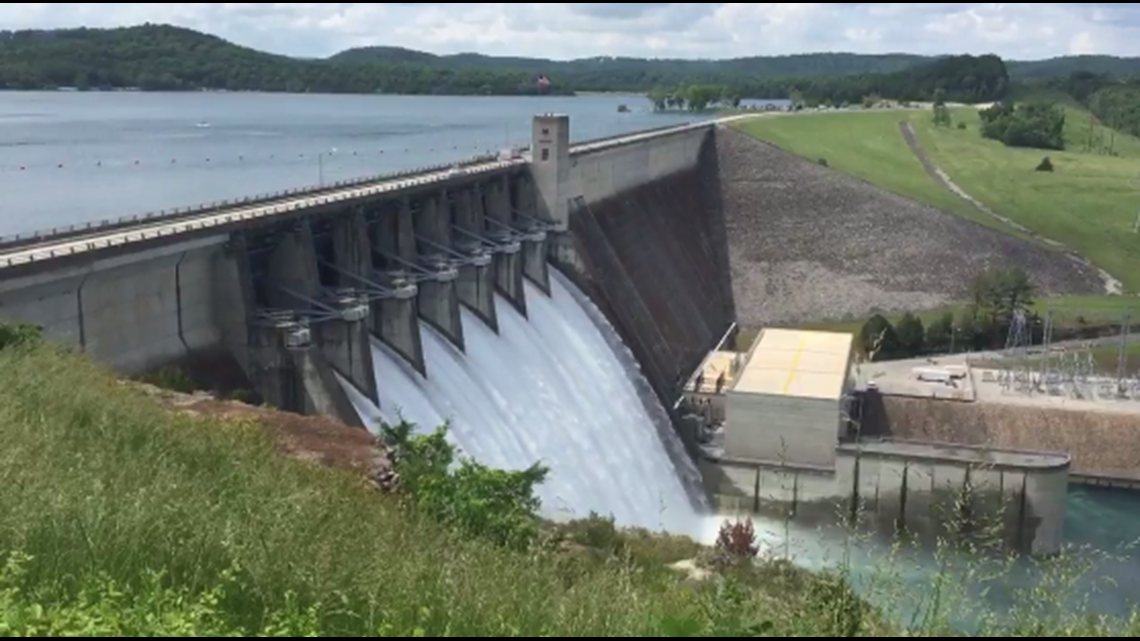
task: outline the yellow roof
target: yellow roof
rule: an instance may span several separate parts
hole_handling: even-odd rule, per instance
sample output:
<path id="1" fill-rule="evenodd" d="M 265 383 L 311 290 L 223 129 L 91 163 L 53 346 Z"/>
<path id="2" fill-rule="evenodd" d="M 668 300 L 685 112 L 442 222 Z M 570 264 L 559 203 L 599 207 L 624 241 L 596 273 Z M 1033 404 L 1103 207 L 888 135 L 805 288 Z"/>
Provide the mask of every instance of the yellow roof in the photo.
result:
<path id="1" fill-rule="evenodd" d="M 841 399 L 848 376 L 853 339 L 852 334 L 776 329 L 768 329 L 762 333 L 749 360 L 736 380 L 733 391 L 739 393 L 819 399 Z"/>

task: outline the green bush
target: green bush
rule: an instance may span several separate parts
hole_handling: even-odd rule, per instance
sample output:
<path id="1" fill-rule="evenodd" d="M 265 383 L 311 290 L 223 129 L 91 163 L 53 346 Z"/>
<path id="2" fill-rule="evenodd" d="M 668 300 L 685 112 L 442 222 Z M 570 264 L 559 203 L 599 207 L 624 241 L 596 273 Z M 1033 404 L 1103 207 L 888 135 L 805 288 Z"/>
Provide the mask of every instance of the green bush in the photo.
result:
<path id="1" fill-rule="evenodd" d="M 192 394 L 198 390 L 198 386 L 184 370 L 176 366 L 167 366 L 139 377 L 139 381 L 161 389 L 184 394 Z"/>
<path id="2" fill-rule="evenodd" d="M 830 167 L 829 161 L 825 158 L 821 158 L 818 160 L 818 164 L 823 167 Z"/>
<path id="3" fill-rule="evenodd" d="M 13 324 L 0 322 L 0 350 L 22 346 L 36 345 L 42 342 L 42 337 L 41 330 L 37 327 L 25 324 Z"/>
<path id="4" fill-rule="evenodd" d="M 1049 173 L 1054 172 L 1054 166 L 1050 157 L 1045 157 L 1041 163 L 1036 167 L 1036 171 L 1041 172 L 1047 172 Z"/>
<path id="5" fill-rule="evenodd" d="M 898 334 L 892 324 L 883 315 L 875 315 L 869 319 L 862 329 L 860 339 L 860 343 L 863 352 L 870 360 L 875 361 L 889 360 L 896 357 L 900 350 Z"/>
<path id="6" fill-rule="evenodd" d="M 443 427 L 429 435 L 413 436 L 415 427 L 406 421 L 397 426 L 383 426 L 382 431 L 386 443 L 391 447 L 396 469 L 415 506 L 431 517 L 469 536 L 485 538 L 498 545 L 519 550 L 526 550 L 538 537 L 540 521 L 537 514 L 540 504 L 534 489 L 546 479 L 549 469 L 537 464 L 524 471 L 512 472 L 491 469 L 468 458 L 457 459 L 456 448 L 447 442 L 448 427 Z"/>
<path id="7" fill-rule="evenodd" d="M 964 131 L 968 130 L 968 124 L 964 122 L 960 122 L 956 125 L 958 129 Z"/>
<path id="8" fill-rule="evenodd" d="M 982 133 L 984 137 L 1003 142 L 1006 146 L 1061 150 L 1065 149 L 1064 133 L 1066 118 L 1064 107 L 1043 101 L 1025 104 L 999 103 L 981 112 L 983 123 Z"/>
<path id="9" fill-rule="evenodd" d="M 926 331 L 921 319 L 911 313 L 906 313 L 895 327 L 899 345 L 898 356 L 904 358 L 919 356 L 925 353 L 926 346 L 925 341 Z"/>

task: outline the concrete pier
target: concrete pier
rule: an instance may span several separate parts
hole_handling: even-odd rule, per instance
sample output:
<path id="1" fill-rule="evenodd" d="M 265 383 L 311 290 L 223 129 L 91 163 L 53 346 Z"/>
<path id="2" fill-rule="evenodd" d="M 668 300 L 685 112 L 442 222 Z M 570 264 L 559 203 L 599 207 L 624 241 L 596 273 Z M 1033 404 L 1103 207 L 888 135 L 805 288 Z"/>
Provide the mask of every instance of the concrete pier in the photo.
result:
<path id="1" fill-rule="evenodd" d="M 515 241 L 508 228 L 515 222 L 515 185 L 507 175 L 489 186 L 486 195 L 486 218 L 490 221 L 487 225 L 488 235 L 498 245 L 495 254 L 495 288 L 503 296 L 521 313 L 526 315 L 527 311 L 524 282 L 524 264 L 522 244 Z"/>
<path id="2" fill-rule="evenodd" d="M 373 330 L 383 343 L 393 350 L 423 376 L 427 376 L 417 302 L 419 291 L 418 287 L 402 278 L 388 280 L 388 285 L 394 292 L 394 296 L 377 302 L 373 306 Z"/>
<path id="3" fill-rule="evenodd" d="M 549 296 L 551 291 L 548 257 L 547 233 L 543 232 L 532 232 L 523 243 L 523 275 L 545 293 Z"/>
<path id="4" fill-rule="evenodd" d="M 471 257 L 472 264 L 461 266 L 458 284 L 458 294 L 461 302 L 497 333 L 498 329 L 498 320 L 495 302 L 496 272 L 493 254 L 484 247 L 480 238 L 486 237 L 486 219 L 483 202 L 483 195 L 476 186 L 471 190 L 465 190 L 456 194 L 455 207 L 455 222 L 460 232 L 455 233 L 455 248 L 461 253 Z"/>
<path id="5" fill-rule="evenodd" d="M 342 314 L 343 318 L 316 324 L 314 336 L 318 349 L 332 367 L 361 393 L 370 399 L 374 404 L 379 405 L 378 390 L 373 361 L 369 319 L 371 308 L 366 301 L 349 296 L 335 302 L 335 308 Z"/>
<path id="6" fill-rule="evenodd" d="M 335 417 L 342 422 L 352 427 L 367 428 L 337 380 L 331 367 L 317 348 L 287 352 L 292 358 L 294 371 L 301 383 L 303 406 L 298 411 L 303 414 Z"/>
<path id="7" fill-rule="evenodd" d="M 321 281 L 312 229 L 306 221 L 298 221 L 292 228 L 277 235 L 266 262 L 267 270 L 259 283 L 254 283 L 259 299 L 274 312 L 274 318 L 253 318 L 250 380 L 268 402 L 288 411 L 334 416 L 348 424 L 364 427 L 333 371 L 337 373 L 377 404 L 378 398 L 368 333 L 368 308 L 351 293 L 338 297 L 329 297 Z M 362 230 L 363 218 L 351 217 L 348 221 L 334 228 L 334 244 L 337 248 L 337 263 L 347 269 L 366 269 L 363 257 L 370 253 L 366 234 L 355 235 Z"/>
<path id="8" fill-rule="evenodd" d="M 447 272 L 442 267 L 436 279 L 422 282 L 419 286 L 419 311 L 421 319 L 430 325 L 462 351 L 466 348 L 462 325 L 460 303 L 458 293 L 459 270 Z"/>
<path id="9" fill-rule="evenodd" d="M 373 303 L 372 323 L 373 332 L 383 343 L 399 355 L 423 376 L 427 376 L 419 320 L 419 287 L 411 280 L 407 265 L 413 264 L 417 254 L 413 211 L 410 201 L 403 199 L 380 209 L 376 222 L 369 230 L 373 245 L 374 261 L 380 271 L 375 274 L 381 285 L 395 294 Z M 407 264 L 398 264 L 397 259 Z"/>
<path id="10" fill-rule="evenodd" d="M 524 280 L 523 259 L 521 245 L 515 244 L 500 251 L 495 255 L 496 285 L 497 291 L 502 295 L 521 313 L 525 316 L 527 311 Z"/>
<path id="11" fill-rule="evenodd" d="M 282 319 L 278 324 L 257 324 L 251 330 L 251 379 L 257 391 L 268 404 L 282 410 L 299 414 L 331 416 L 353 427 L 365 427 L 346 394 L 340 386 L 331 367 L 319 349 L 305 339 L 311 336 L 311 330 L 302 323 Z"/>
<path id="12" fill-rule="evenodd" d="M 358 210 L 349 215 L 335 220 L 333 224 L 333 241 L 336 266 L 343 273 L 350 274 L 368 279 L 374 270 L 372 243 L 363 211 Z M 360 283 L 342 274 L 339 283 L 340 287 L 357 288 Z"/>
<path id="13" fill-rule="evenodd" d="M 421 204 L 421 208 L 414 220 L 418 251 L 417 264 L 428 273 L 419 284 L 419 312 L 422 319 L 434 328 L 461 350 L 465 350 L 458 285 L 459 272 L 454 256 L 448 254 L 454 247 L 452 230 L 450 205 L 447 195 L 443 193 L 426 199 Z"/>
<path id="14" fill-rule="evenodd" d="M 314 242 L 311 227 L 305 222 L 297 222 L 294 228 L 279 235 L 269 257 L 267 271 L 260 288 L 262 295 L 260 299 L 272 309 L 310 310 L 312 306 L 309 299 L 317 298 L 321 288 Z"/>

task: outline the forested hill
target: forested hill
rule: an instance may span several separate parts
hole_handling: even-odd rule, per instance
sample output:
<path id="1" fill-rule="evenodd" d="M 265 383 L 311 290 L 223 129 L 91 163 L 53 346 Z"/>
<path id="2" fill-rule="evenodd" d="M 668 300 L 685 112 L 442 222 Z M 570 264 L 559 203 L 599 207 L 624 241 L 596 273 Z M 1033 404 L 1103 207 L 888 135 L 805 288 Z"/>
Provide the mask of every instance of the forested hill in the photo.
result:
<path id="1" fill-rule="evenodd" d="M 348 50 L 333 57 L 333 61 L 357 64 L 413 61 L 422 64 L 459 69 L 504 69 L 536 72 L 569 78 L 589 89 L 608 89 L 615 85 L 625 88 L 647 89 L 656 84 L 671 84 L 730 78 L 761 80 L 789 78 L 815 78 L 898 72 L 929 62 L 931 58 L 906 54 L 864 55 L 845 53 L 819 53 L 769 57 L 753 57 L 719 60 L 646 59 L 615 57 L 597 57 L 566 61 L 513 57 L 495 57 L 471 53 L 446 56 L 439 56 L 393 47 L 368 47 Z"/>
<path id="2" fill-rule="evenodd" d="M 906 54 L 866 55 L 831 53 L 721 60 L 651 60 L 603 57 L 568 61 L 466 54 L 442 56 L 393 47 L 377 47 L 350 50 L 326 60 L 303 60 L 261 52 L 187 29 L 157 25 L 115 29 L 0 32 L 0 89 L 38 89 L 59 87 L 160 90 L 217 90 L 282 92 L 516 95 L 581 91 L 647 91 L 691 85 L 718 85 L 742 97 L 781 98 L 800 93 L 823 101 L 854 102 L 873 92 L 892 98 L 925 99 L 940 85 L 950 98 L 986 100 L 999 96 L 1017 70 L 1038 75 L 1065 62 L 1013 63 L 1008 75 L 1000 59 L 992 56 L 928 58 Z M 553 81 L 548 85 L 539 81 L 543 76 Z"/>
<path id="3" fill-rule="evenodd" d="M 1074 73 L 1083 72 L 1101 75 L 1106 75 L 1121 79 L 1140 76 L 1140 57 L 1126 58 L 1107 56 L 1084 55 L 1086 56 L 1069 56 L 1031 62 L 1017 61 L 1007 62 L 1011 76 L 1016 80 L 1038 80 L 1067 77 Z"/>
<path id="4" fill-rule="evenodd" d="M 513 95 L 535 93 L 540 89 L 530 73 L 506 70 L 455 70 L 414 63 L 351 65 L 322 60 L 302 60 L 269 54 L 236 45 L 216 37 L 174 26 L 146 26 L 105 30 L 85 29 L 49 31 L 0 32 L 0 87 L 15 89 L 35 89 L 59 87 L 94 88 L 139 88 L 145 90 L 185 90 L 208 89 L 241 91 L 339 93 L 464 94 Z M 559 91 L 556 85 L 546 91 Z"/>

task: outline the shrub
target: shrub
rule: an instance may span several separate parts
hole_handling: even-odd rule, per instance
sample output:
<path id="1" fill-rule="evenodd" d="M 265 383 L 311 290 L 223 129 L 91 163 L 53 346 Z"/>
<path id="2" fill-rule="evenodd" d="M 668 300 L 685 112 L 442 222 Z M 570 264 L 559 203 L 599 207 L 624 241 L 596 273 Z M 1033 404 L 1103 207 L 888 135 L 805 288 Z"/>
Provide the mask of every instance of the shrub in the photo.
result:
<path id="1" fill-rule="evenodd" d="M 825 574 L 811 583 L 808 592 L 809 611 L 817 617 L 822 617 L 821 623 L 823 628 L 821 636 L 838 637 L 859 637 L 869 612 L 867 605 L 853 590 L 845 577 Z"/>
<path id="2" fill-rule="evenodd" d="M 40 328 L 31 325 L 23 324 L 10 324 L 0 322 L 0 350 L 21 346 L 39 344 L 42 340 L 42 336 Z"/>
<path id="3" fill-rule="evenodd" d="M 964 131 L 968 130 L 968 126 L 967 123 L 963 122 L 959 122 L 957 126 L 958 129 Z"/>
<path id="4" fill-rule="evenodd" d="M 243 389 L 237 389 L 230 392 L 228 396 L 229 400 L 239 403 L 250 405 L 254 403 L 255 394 L 251 390 Z"/>
<path id="5" fill-rule="evenodd" d="M 1054 172 L 1054 166 L 1052 162 L 1050 157 L 1045 157 L 1039 165 L 1037 166 L 1036 171 L 1041 172 Z"/>
<path id="6" fill-rule="evenodd" d="M 875 315 L 866 322 L 861 333 L 861 344 L 864 354 L 872 361 L 888 360 L 895 357 L 899 351 L 899 337 L 890 321 L 881 315 Z"/>
<path id="7" fill-rule="evenodd" d="M 194 381 L 180 368 L 173 366 L 167 366 L 139 377 L 140 381 L 161 389 L 186 394 L 193 394 L 198 388 Z"/>
<path id="8" fill-rule="evenodd" d="M 829 161 L 825 158 L 821 158 L 818 160 L 818 164 L 823 167 L 830 167 Z"/>
<path id="9" fill-rule="evenodd" d="M 716 555 L 716 563 L 719 568 L 733 567 L 743 562 L 750 562 L 758 556 L 760 550 L 756 545 L 756 536 L 754 526 L 750 519 L 745 521 L 733 523 L 726 521 L 721 527 L 715 547 Z"/>
<path id="10" fill-rule="evenodd" d="M 1053 104 L 1040 102 L 1018 105 L 999 103 L 981 113 L 983 124 L 982 132 L 984 137 L 1003 142 L 1006 146 L 1061 150 L 1065 149 L 1064 134 L 1066 116 L 1063 107 Z"/>
<path id="11" fill-rule="evenodd" d="M 513 472 L 492 469 L 467 458 L 457 460 L 456 449 L 447 440 L 447 425 L 429 435 L 413 436 L 414 426 L 405 422 L 396 427 L 384 426 L 381 430 L 385 440 L 392 449 L 395 468 L 414 505 L 432 518 L 467 535 L 487 539 L 499 546 L 521 550 L 529 547 L 539 534 L 539 519 L 537 515 L 540 503 L 534 492 L 535 488 L 545 480 L 549 470 L 537 464 L 524 471 Z"/>
<path id="12" fill-rule="evenodd" d="M 928 350 L 936 352 L 940 352 L 949 351 L 954 342 L 953 335 L 955 329 L 954 324 L 954 314 L 948 312 L 929 326 L 926 331 L 925 343 Z"/>
<path id="13" fill-rule="evenodd" d="M 923 322 L 913 314 L 907 313 L 899 322 L 896 327 L 900 351 L 900 355 L 908 357 L 921 355 L 925 350 L 925 328 Z"/>

